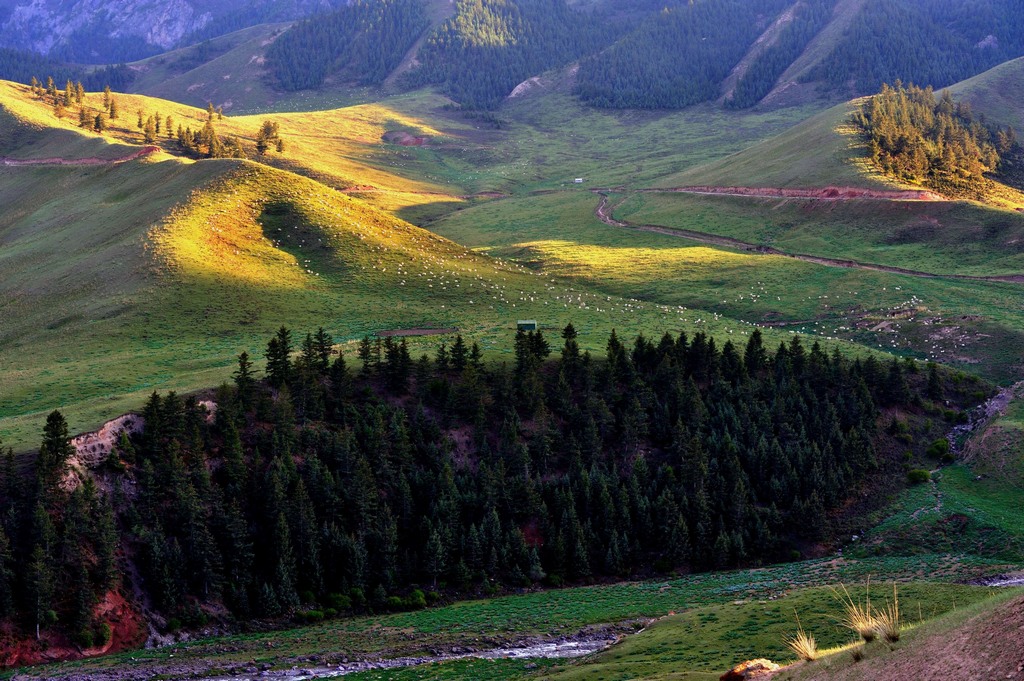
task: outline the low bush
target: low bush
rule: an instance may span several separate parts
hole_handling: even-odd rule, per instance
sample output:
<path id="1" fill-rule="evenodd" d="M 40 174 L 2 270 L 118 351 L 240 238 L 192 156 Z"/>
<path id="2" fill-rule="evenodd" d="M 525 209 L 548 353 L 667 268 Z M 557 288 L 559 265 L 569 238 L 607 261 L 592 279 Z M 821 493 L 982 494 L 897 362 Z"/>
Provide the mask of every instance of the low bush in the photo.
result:
<path id="1" fill-rule="evenodd" d="M 907 476 L 908 482 L 912 485 L 920 484 L 928 482 L 931 480 L 931 475 L 928 470 L 920 469 L 913 469 L 907 472 Z"/>

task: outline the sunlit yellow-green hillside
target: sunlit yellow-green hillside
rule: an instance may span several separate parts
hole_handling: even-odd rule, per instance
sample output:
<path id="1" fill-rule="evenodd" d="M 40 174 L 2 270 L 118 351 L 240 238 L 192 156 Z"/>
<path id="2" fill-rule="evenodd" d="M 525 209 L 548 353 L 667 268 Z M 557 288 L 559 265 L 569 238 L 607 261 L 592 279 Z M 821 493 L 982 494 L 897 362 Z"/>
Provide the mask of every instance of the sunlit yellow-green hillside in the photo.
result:
<path id="1" fill-rule="evenodd" d="M 471 130 L 444 132 L 436 129 L 417 112 L 444 104 L 440 97 L 419 96 L 389 100 L 389 104 L 367 104 L 326 111 L 235 117 L 214 115 L 213 125 L 222 138 L 237 137 L 248 156 L 266 164 L 307 175 L 338 189 L 360 189 L 362 197 L 390 211 L 423 204 L 459 202 L 458 196 L 471 191 L 451 184 L 450 178 L 440 176 L 431 149 L 445 145 L 472 146 L 476 143 L 463 136 L 473 134 Z M 17 153 L 38 157 L 61 155 L 65 144 L 76 144 L 67 154 L 93 155 L 92 146 L 76 148 L 89 140 L 103 148 L 113 141 L 144 145 L 144 130 L 138 125 L 139 117 L 161 119 L 157 143 L 168 154 L 183 156 L 176 138 L 178 125 L 198 132 L 208 120 L 207 110 L 141 95 L 114 93 L 118 111 L 117 119 L 106 118 L 103 134 L 79 127 L 79 110 L 84 107 L 90 121 L 104 110 L 102 93 L 86 93 L 82 108 L 73 103 L 59 119 L 48 97 L 35 96 L 27 86 L 0 80 L 0 99 L 5 109 L 36 129 L 74 131 L 72 138 L 46 136 L 48 141 L 58 140 L 49 148 L 22 146 Z M 263 121 L 277 122 L 286 149 L 281 154 L 273 148 L 261 156 L 256 149 L 256 138 Z M 408 147 L 384 141 L 386 133 L 403 133 L 426 140 L 426 149 Z M 172 130 L 166 129 L 167 116 L 171 117 Z"/>

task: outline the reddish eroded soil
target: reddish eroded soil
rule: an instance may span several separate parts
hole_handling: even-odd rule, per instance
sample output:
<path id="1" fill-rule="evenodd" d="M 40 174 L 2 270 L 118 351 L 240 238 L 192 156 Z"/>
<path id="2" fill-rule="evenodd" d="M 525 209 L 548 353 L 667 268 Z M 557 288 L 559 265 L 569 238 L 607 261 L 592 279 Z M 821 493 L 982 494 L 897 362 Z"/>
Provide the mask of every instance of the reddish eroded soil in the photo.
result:
<path id="1" fill-rule="evenodd" d="M 147 628 L 141 613 L 115 591 L 110 591 L 96 607 L 94 611 L 97 620 L 105 622 L 111 627 L 111 639 L 105 646 L 80 649 L 62 636 L 56 636 L 44 631 L 41 640 L 37 641 L 30 635 L 26 638 L 22 637 L 25 632 L 4 631 L 0 639 L 0 667 L 12 667 L 86 658 L 140 648 L 146 642 Z"/>
<path id="2" fill-rule="evenodd" d="M 946 201 L 945 196 L 926 190 L 871 190 L 858 188 L 829 186 L 824 188 L 790 189 L 766 187 L 726 187 L 704 186 L 689 186 L 675 188 L 642 190 L 650 193 L 661 192 L 688 193 L 773 198 L 791 198 L 821 200 L 854 200 L 858 199 L 904 201 Z"/>
<path id="3" fill-rule="evenodd" d="M 415 136 L 403 131 L 386 132 L 382 138 L 384 142 L 395 144 L 402 146 L 423 146 L 429 143 L 430 138 L 423 136 Z"/>
<path id="4" fill-rule="evenodd" d="M 113 165 L 135 160 L 160 151 L 160 146 L 146 146 L 121 158 L 105 159 L 94 157 L 79 158 L 75 159 L 58 157 L 39 159 L 11 159 L 4 157 L 0 157 L 0 164 L 7 166 L 65 165 L 72 166 Z"/>

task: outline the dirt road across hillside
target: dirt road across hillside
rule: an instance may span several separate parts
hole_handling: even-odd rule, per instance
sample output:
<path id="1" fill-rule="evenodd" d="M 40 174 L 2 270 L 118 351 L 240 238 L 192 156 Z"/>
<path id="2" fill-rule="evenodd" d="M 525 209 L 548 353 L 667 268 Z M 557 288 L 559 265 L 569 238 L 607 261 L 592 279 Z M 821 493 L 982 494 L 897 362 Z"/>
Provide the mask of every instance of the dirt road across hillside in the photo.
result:
<path id="1" fill-rule="evenodd" d="M 755 244 L 730 237 L 699 232 L 691 230 L 654 225 L 638 224 L 615 219 L 613 215 L 614 206 L 610 204 L 607 190 L 594 189 L 593 192 L 600 195 L 601 199 L 595 211 L 595 216 L 604 223 L 610 226 L 640 231 L 662 234 L 715 246 L 729 248 L 764 255 L 771 255 L 789 258 L 826 266 L 865 270 L 925 278 L 942 278 L 1024 284 L 1024 274 L 981 276 L 926 272 L 891 266 L 805 254 L 785 252 L 772 247 Z M 714 193 L 730 195 L 725 192 L 694 192 L 710 194 Z M 649 192 L 656 191 L 680 191 L 678 190 L 640 190 Z M 824 200 L 845 200 L 840 198 L 823 199 Z M 862 196 L 857 198 L 879 198 Z M 743 196 L 756 196 L 751 193 Z"/>

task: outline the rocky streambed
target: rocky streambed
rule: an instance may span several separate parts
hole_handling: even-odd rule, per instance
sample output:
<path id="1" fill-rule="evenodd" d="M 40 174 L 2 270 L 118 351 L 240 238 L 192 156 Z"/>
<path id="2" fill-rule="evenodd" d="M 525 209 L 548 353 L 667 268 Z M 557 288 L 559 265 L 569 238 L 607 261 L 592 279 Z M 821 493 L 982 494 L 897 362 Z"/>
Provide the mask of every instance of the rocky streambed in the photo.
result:
<path id="1" fill-rule="evenodd" d="M 334 678 L 360 672 L 405 668 L 434 663 L 473 658 L 482 659 L 542 659 L 574 658 L 605 650 L 625 636 L 643 629 L 650 620 L 631 620 L 615 624 L 593 625 L 575 633 L 527 636 L 461 644 L 451 643 L 436 646 L 417 644 L 384 648 L 376 654 L 353 654 L 340 649 L 326 649 L 319 653 L 297 656 L 283 655 L 275 661 L 256 655 L 249 661 L 227 660 L 216 654 L 199 654 L 178 650 L 157 658 L 142 656 L 123 659 L 115 666 L 86 666 L 82 668 L 48 669 L 42 675 L 29 668 L 14 676 L 12 681 L 35 681 L 41 679 L 68 681 L 131 681 L 156 678 L 203 679 L 210 681 L 298 681 Z"/>
<path id="2" fill-rule="evenodd" d="M 569 658 L 579 657 L 606 649 L 618 639 L 605 637 L 586 637 L 549 641 L 543 641 L 502 648 L 383 659 L 354 661 L 320 666 L 296 666 L 290 669 L 260 669 L 249 667 L 235 674 L 207 677 L 213 681 L 258 681 L 266 679 L 277 681 L 300 681 L 339 677 L 359 672 L 394 669 L 469 658 L 492 659 L 508 658 L 512 659 Z"/>

